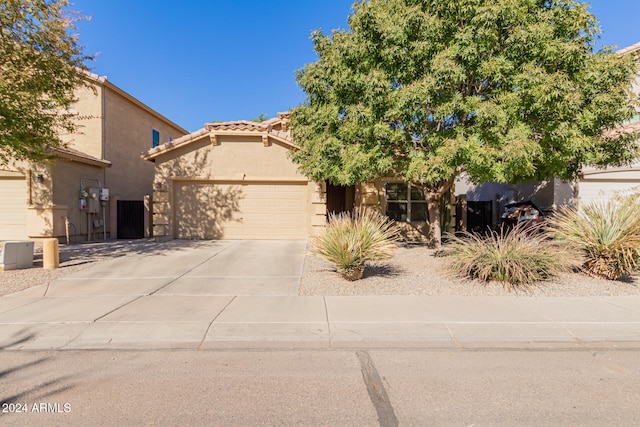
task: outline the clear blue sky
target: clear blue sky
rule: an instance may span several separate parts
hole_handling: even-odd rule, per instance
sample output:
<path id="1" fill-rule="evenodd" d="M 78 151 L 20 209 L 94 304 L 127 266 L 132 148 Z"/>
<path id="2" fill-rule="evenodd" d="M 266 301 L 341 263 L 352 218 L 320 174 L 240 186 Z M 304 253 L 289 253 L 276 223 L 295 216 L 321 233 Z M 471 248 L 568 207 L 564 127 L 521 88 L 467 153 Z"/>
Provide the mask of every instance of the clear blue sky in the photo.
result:
<path id="1" fill-rule="evenodd" d="M 189 131 L 199 130 L 206 122 L 251 119 L 263 114 L 273 117 L 279 111 L 285 111 L 303 102 L 305 97 L 295 82 L 295 70 L 316 59 L 309 35 L 313 29 L 322 28 L 325 33 L 337 28 L 347 28 L 347 20 L 353 0 L 152 0 L 73 0 L 73 9 L 93 18 L 78 24 L 80 43 L 88 54 L 97 54 L 96 61 L 90 64 L 93 72 L 107 77 L 113 83 Z M 640 0 L 591 0 L 591 10 L 602 26 L 601 44 L 625 47 L 640 41 L 640 31 L 637 20 L 640 15 Z"/>

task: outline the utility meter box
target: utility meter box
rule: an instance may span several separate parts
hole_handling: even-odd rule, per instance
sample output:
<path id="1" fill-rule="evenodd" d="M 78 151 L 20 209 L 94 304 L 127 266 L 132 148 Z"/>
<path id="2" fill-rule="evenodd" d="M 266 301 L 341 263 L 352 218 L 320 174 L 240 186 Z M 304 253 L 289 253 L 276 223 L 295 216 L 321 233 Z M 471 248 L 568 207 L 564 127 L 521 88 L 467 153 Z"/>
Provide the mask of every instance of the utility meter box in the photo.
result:
<path id="1" fill-rule="evenodd" d="M 29 268 L 33 266 L 33 260 L 34 242 L 28 241 L 5 241 L 0 243 L 0 271 Z"/>
<path id="2" fill-rule="evenodd" d="M 99 199 L 100 189 L 98 188 L 88 188 L 87 205 L 87 213 L 99 213 L 100 207 Z"/>
<path id="3" fill-rule="evenodd" d="M 100 201 L 109 201 L 109 189 L 105 188 L 101 188 L 99 193 L 99 197 Z"/>

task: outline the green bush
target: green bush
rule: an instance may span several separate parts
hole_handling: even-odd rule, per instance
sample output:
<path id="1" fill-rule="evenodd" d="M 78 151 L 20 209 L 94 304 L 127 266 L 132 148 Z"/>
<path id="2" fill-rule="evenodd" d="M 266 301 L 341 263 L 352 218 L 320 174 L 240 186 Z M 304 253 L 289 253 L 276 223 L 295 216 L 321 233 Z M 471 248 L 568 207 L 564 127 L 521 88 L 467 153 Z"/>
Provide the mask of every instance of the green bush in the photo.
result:
<path id="1" fill-rule="evenodd" d="M 398 234 L 394 225 L 389 219 L 372 210 L 355 211 L 352 216 L 348 213 L 330 214 L 328 224 L 324 232 L 312 239 L 314 253 L 321 256 L 336 265 L 338 273 L 348 280 L 357 280 L 361 278 L 367 262 L 392 258 L 398 238 Z"/>
<path id="2" fill-rule="evenodd" d="M 640 196 L 630 196 L 621 198 L 587 205 L 580 209 L 570 208 L 562 209 L 549 219 L 551 233 L 559 240 L 564 241 L 571 248 L 578 251 L 583 257 L 582 269 L 586 274 L 611 280 L 630 274 L 640 266 Z"/>
<path id="3" fill-rule="evenodd" d="M 447 246 L 446 251 L 447 255 L 451 257 L 452 261 L 449 267 L 454 274 L 464 277 L 486 281 L 496 280 L 512 288 L 530 285 L 548 278 L 568 268 L 567 258 L 559 248 L 553 245 L 545 235 L 538 227 L 526 229 L 522 225 L 498 232 L 492 231 L 487 237 L 465 232 L 461 237 L 455 236 L 450 236 L 450 242 Z"/>

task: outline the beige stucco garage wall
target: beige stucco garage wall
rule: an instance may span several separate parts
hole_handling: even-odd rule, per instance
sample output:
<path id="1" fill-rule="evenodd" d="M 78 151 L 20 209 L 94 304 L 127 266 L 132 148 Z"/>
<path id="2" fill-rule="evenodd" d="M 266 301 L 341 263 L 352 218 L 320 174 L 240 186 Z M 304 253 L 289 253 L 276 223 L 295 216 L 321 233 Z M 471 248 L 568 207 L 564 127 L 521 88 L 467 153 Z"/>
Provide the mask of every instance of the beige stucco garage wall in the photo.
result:
<path id="1" fill-rule="evenodd" d="M 226 184 L 233 183 L 260 183 L 289 184 L 294 183 L 306 185 L 306 202 L 307 228 L 310 234 L 313 228 L 324 226 L 326 209 L 323 186 L 310 181 L 298 171 L 297 167 L 289 158 L 290 146 L 260 133 L 241 135 L 217 135 L 214 140 L 216 145 L 212 145 L 212 140 L 208 132 L 188 143 L 155 158 L 156 172 L 154 185 L 157 190 L 154 194 L 154 234 L 157 238 L 176 236 L 175 189 L 190 182 L 195 184 L 222 182 Z M 215 206 L 211 206 L 211 219 L 216 217 Z"/>

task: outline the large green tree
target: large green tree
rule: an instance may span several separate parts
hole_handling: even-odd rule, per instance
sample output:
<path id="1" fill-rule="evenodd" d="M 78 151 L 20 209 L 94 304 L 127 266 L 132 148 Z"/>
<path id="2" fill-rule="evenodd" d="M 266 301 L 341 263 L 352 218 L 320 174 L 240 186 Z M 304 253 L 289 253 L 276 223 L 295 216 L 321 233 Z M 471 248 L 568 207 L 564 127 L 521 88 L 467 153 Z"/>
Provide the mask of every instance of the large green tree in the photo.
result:
<path id="1" fill-rule="evenodd" d="M 74 116 L 68 112 L 75 100 L 73 90 L 84 84 L 86 79 L 84 61 L 88 59 L 79 45 L 77 36 L 73 34 L 78 17 L 75 12 L 68 10 L 68 0 L 0 0 L 0 162 L 5 162 L 10 158 L 39 160 L 48 157 L 51 148 L 62 146 L 59 134 L 76 131 Z"/>
<path id="2" fill-rule="evenodd" d="M 428 204 L 432 246 L 440 246 L 440 200 L 459 175 L 465 173 L 475 184 L 490 181 L 513 183 L 534 179 L 575 178 L 583 165 L 625 164 L 637 155 L 634 135 L 607 132 L 633 115 L 631 87 L 636 71 L 632 57 L 618 55 L 607 49 L 595 52 L 594 45 L 599 33 L 596 20 L 584 4 L 570 0 L 373 0 L 354 3 L 348 30 L 335 30 L 328 36 L 319 31 L 311 33 L 318 59 L 297 72 L 297 80 L 308 98 L 291 112 L 293 136 L 300 150 L 291 155 L 304 173 L 315 179 L 346 185 L 391 176 L 401 177 L 424 190 Z"/>

